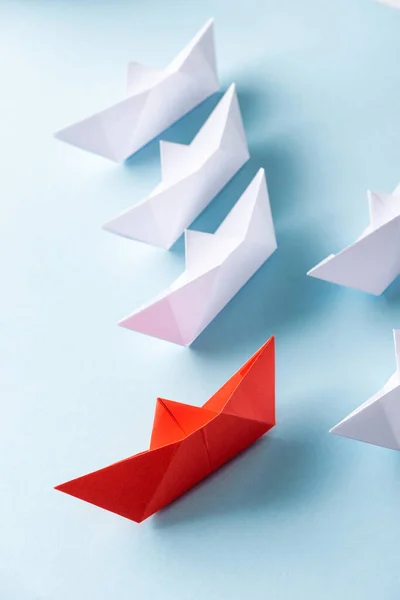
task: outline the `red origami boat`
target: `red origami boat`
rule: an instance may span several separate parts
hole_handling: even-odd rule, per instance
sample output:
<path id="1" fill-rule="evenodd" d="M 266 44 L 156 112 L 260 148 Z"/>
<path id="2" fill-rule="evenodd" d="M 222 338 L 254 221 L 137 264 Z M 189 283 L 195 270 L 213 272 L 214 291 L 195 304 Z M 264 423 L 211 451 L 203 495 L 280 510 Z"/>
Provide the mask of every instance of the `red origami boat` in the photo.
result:
<path id="1" fill-rule="evenodd" d="M 137 522 L 142 521 L 178 497 L 251 444 L 275 425 L 275 390 L 274 339 L 272 336 L 202 407 L 198 407 L 159 398 L 156 405 L 150 448 L 146 451 L 89 474 L 60 485 L 56 489 Z"/>

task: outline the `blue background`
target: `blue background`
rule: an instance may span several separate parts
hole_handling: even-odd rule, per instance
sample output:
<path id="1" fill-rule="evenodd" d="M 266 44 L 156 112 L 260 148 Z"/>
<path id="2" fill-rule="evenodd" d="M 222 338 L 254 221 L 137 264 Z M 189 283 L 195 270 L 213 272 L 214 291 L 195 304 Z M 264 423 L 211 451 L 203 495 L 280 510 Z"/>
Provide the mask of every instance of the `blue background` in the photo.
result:
<path id="1" fill-rule="evenodd" d="M 306 277 L 307 269 L 353 240 L 368 223 L 366 188 L 389 192 L 400 180 L 400 12 L 369 0 L 276 0 L 128 1 L 12 0 L 0 2 L 0 286 L 0 598 L 6 600 L 140 600 L 149 598 L 183 600 L 277 600 L 300 599 L 398 600 L 400 592 L 400 465 L 397 453 L 329 435 L 327 430 L 376 391 L 395 369 L 391 329 L 400 326 L 400 282 L 395 283 L 379 299 Z M 260 166 L 266 169 L 279 249 L 189 350 L 118 328 L 115 323 L 169 284 L 182 271 L 184 259 L 182 240 L 169 253 L 102 232 L 100 225 L 145 196 L 160 177 L 157 143 L 151 144 L 122 167 L 53 140 L 52 132 L 122 98 L 127 60 L 131 59 L 162 67 L 180 50 L 211 15 L 216 18 L 216 41 L 222 89 L 236 81 L 252 159 L 192 226 L 213 232 Z M 161 513 L 139 525 L 54 491 L 51 486 L 146 449 L 149 440 L 155 399 L 158 395 L 200 405 L 273 333 L 277 339 L 277 426 L 269 435 Z M 214 97 L 173 127 L 164 138 L 188 143 L 217 101 Z"/>

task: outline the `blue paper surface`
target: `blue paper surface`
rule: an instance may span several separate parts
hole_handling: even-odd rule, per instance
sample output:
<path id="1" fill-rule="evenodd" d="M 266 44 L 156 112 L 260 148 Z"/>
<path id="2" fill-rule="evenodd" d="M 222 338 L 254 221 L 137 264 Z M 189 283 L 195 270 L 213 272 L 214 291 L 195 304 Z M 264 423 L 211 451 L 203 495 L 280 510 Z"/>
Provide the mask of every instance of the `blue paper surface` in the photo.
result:
<path id="1" fill-rule="evenodd" d="M 397 453 L 328 435 L 328 429 L 380 388 L 395 368 L 391 329 L 400 326 L 400 281 L 377 298 L 306 277 L 307 269 L 353 240 L 368 222 L 366 188 L 389 192 L 400 181 L 400 12 L 369 0 L 246 0 L 205 0 L 201 2 L 12 0 L 0 2 L 0 203 L 0 393 L 2 413 L 0 421 L 0 598 L 6 600 L 111 600 L 158 598 L 164 600 L 277 600 L 321 598 L 325 600 L 399 600 L 400 458 Z M 217 53 L 223 89 L 236 82 L 252 159 L 193 225 L 213 232 L 261 165 L 266 169 L 279 249 L 189 350 L 118 328 L 115 323 L 167 286 L 184 267 L 182 239 L 169 253 L 102 232 L 100 225 L 145 196 L 159 179 L 158 144 L 152 143 L 122 167 L 55 141 L 51 133 L 120 99 L 124 92 L 126 62 L 131 59 L 163 68 L 211 15 L 215 17 Z M 52 486 L 147 448 L 156 396 L 201 404 L 273 333 L 277 339 L 277 426 L 269 435 L 167 509 L 140 526 L 52 490 Z M 217 102 L 215 96 L 167 132 L 166 139 L 188 142 Z"/>

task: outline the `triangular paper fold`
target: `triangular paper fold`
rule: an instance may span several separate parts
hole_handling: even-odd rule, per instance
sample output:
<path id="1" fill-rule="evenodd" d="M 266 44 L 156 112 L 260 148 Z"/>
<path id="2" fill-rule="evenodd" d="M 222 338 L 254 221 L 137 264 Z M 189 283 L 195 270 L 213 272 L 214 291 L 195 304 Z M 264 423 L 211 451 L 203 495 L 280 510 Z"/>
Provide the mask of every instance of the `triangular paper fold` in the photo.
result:
<path id="1" fill-rule="evenodd" d="M 400 377 L 398 353 L 399 347 L 400 331 L 394 330 L 397 370 L 381 389 L 372 397 L 332 428 L 330 432 L 345 437 L 396 450 L 400 450 Z"/>
<path id="2" fill-rule="evenodd" d="M 187 436 L 198 429 L 202 427 L 207 423 L 214 418 L 216 413 L 203 407 L 199 407 L 178 402 L 170 400 L 163 400 L 164 405 L 171 415 L 179 425 L 184 434 Z"/>
<path id="3" fill-rule="evenodd" d="M 310 276 L 375 295 L 381 295 L 400 273 L 400 191 L 397 187 L 392 194 L 378 194 L 374 192 L 368 192 L 370 224 L 356 241 L 337 254 L 331 254 L 308 272 Z"/>
<path id="4" fill-rule="evenodd" d="M 273 337 L 201 408 L 159 398 L 157 402 L 151 439 L 150 449 L 100 470 L 60 485 L 56 489 L 137 522 L 143 520 L 179 496 L 252 443 L 275 425 L 275 376 L 274 339 Z"/>
<path id="5" fill-rule="evenodd" d="M 147 198 L 122 213 L 104 225 L 106 230 L 128 238 L 169 249 L 188 227 L 244 164 L 249 158 L 249 153 L 236 93 L 235 86 L 231 85 L 189 146 L 167 142 L 160 142 L 162 180 L 154 189 Z"/>
<path id="6" fill-rule="evenodd" d="M 165 400 L 158 398 L 157 400 L 154 417 L 153 426 L 150 444 L 150 449 L 157 448 L 173 442 L 181 441 L 186 435 L 179 423 L 174 417 L 166 405 Z"/>
<path id="7" fill-rule="evenodd" d="M 214 46 L 213 22 L 211 18 L 181 53 L 164 69 L 157 69 L 131 62 L 128 66 L 128 75 L 127 98 L 112 106 L 56 133 L 55 137 L 72 145 L 117 162 L 122 162 L 219 89 Z"/>
<path id="8" fill-rule="evenodd" d="M 186 231 L 186 268 L 183 274 L 164 292 L 155 300 L 118 323 L 126 328 L 186 346 L 190 345 L 270 256 L 277 247 L 264 171 L 261 168 L 215 234 L 203 234 L 199 232 Z"/>

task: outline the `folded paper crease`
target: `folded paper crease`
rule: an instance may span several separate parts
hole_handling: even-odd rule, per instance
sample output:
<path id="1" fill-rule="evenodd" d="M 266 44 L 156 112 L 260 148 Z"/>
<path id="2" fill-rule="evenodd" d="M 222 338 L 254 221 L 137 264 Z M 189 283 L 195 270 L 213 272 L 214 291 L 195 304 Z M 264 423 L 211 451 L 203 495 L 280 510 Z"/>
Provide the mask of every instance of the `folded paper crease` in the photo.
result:
<path id="1" fill-rule="evenodd" d="M 274 339 L 272 336 L 242 368 L 237 371 L 202 407 L 198 407 L 161 398 L 157 400 L 149 450 L 136 455 L 84 476 L 57 486 L 58 490 L 137 522 L 142 521 L 182 494 L 251 444 L 275 425 L 275 370 Z"/>
<path id="2" fill-rule="evenodd" d="M 366 292 L 375 295 L 381 295 L 400 273 L 400 185 L 390 194 L 380 194 L 368 191 L 370 223 L 357 240 L 337 254 L 332 254 L 322 261 L 308 272 L 310 276 Z"/>
<path id="3" fill-rule="evenodd" d="M 396 371 L 380 390 L 329 431 L 341 436 L 400 451 L 400 372 L 399 368 L 400 362 L 400 331 L 394 329 L 394 335 L 396 359 Z"/>
<path id="4" fill-rule="evenodd" d="M 276 240 L 264 170 L 260 169 L 233 208 L 214 234 L 185 230 L 186 266 L 184 273 L 153 301 L 121 321 L 119 325 L 132 330 L 186 346 L 190 345 L 253 275 L 277 248 Z"/>
<path id="5" fill-rule="evenodd" d="M 148 197 L 109 221 L 103 226 L 105 230 L 134 240 L 169 249 L 189 226 L 236 173 L 249 160 L 249 153 L 236 92 L 235 85 L 232 84 L 189 145 L 160 141 L 160 150 L 162 179 Z"/>
<path id="6" fill-rule="evenodd" d="M 83 120 L 73 124 L 57 132 L 54 137 L 77 147 L 120 163 L 128 158 L 178 120 L 219 89 L 214 43 L 213 22 L 211 18 L 191 41 L 165 69 L 158 69 L 132 62 L 128 65 L 127 88 L 127 97 L 120 102 Z"/>

